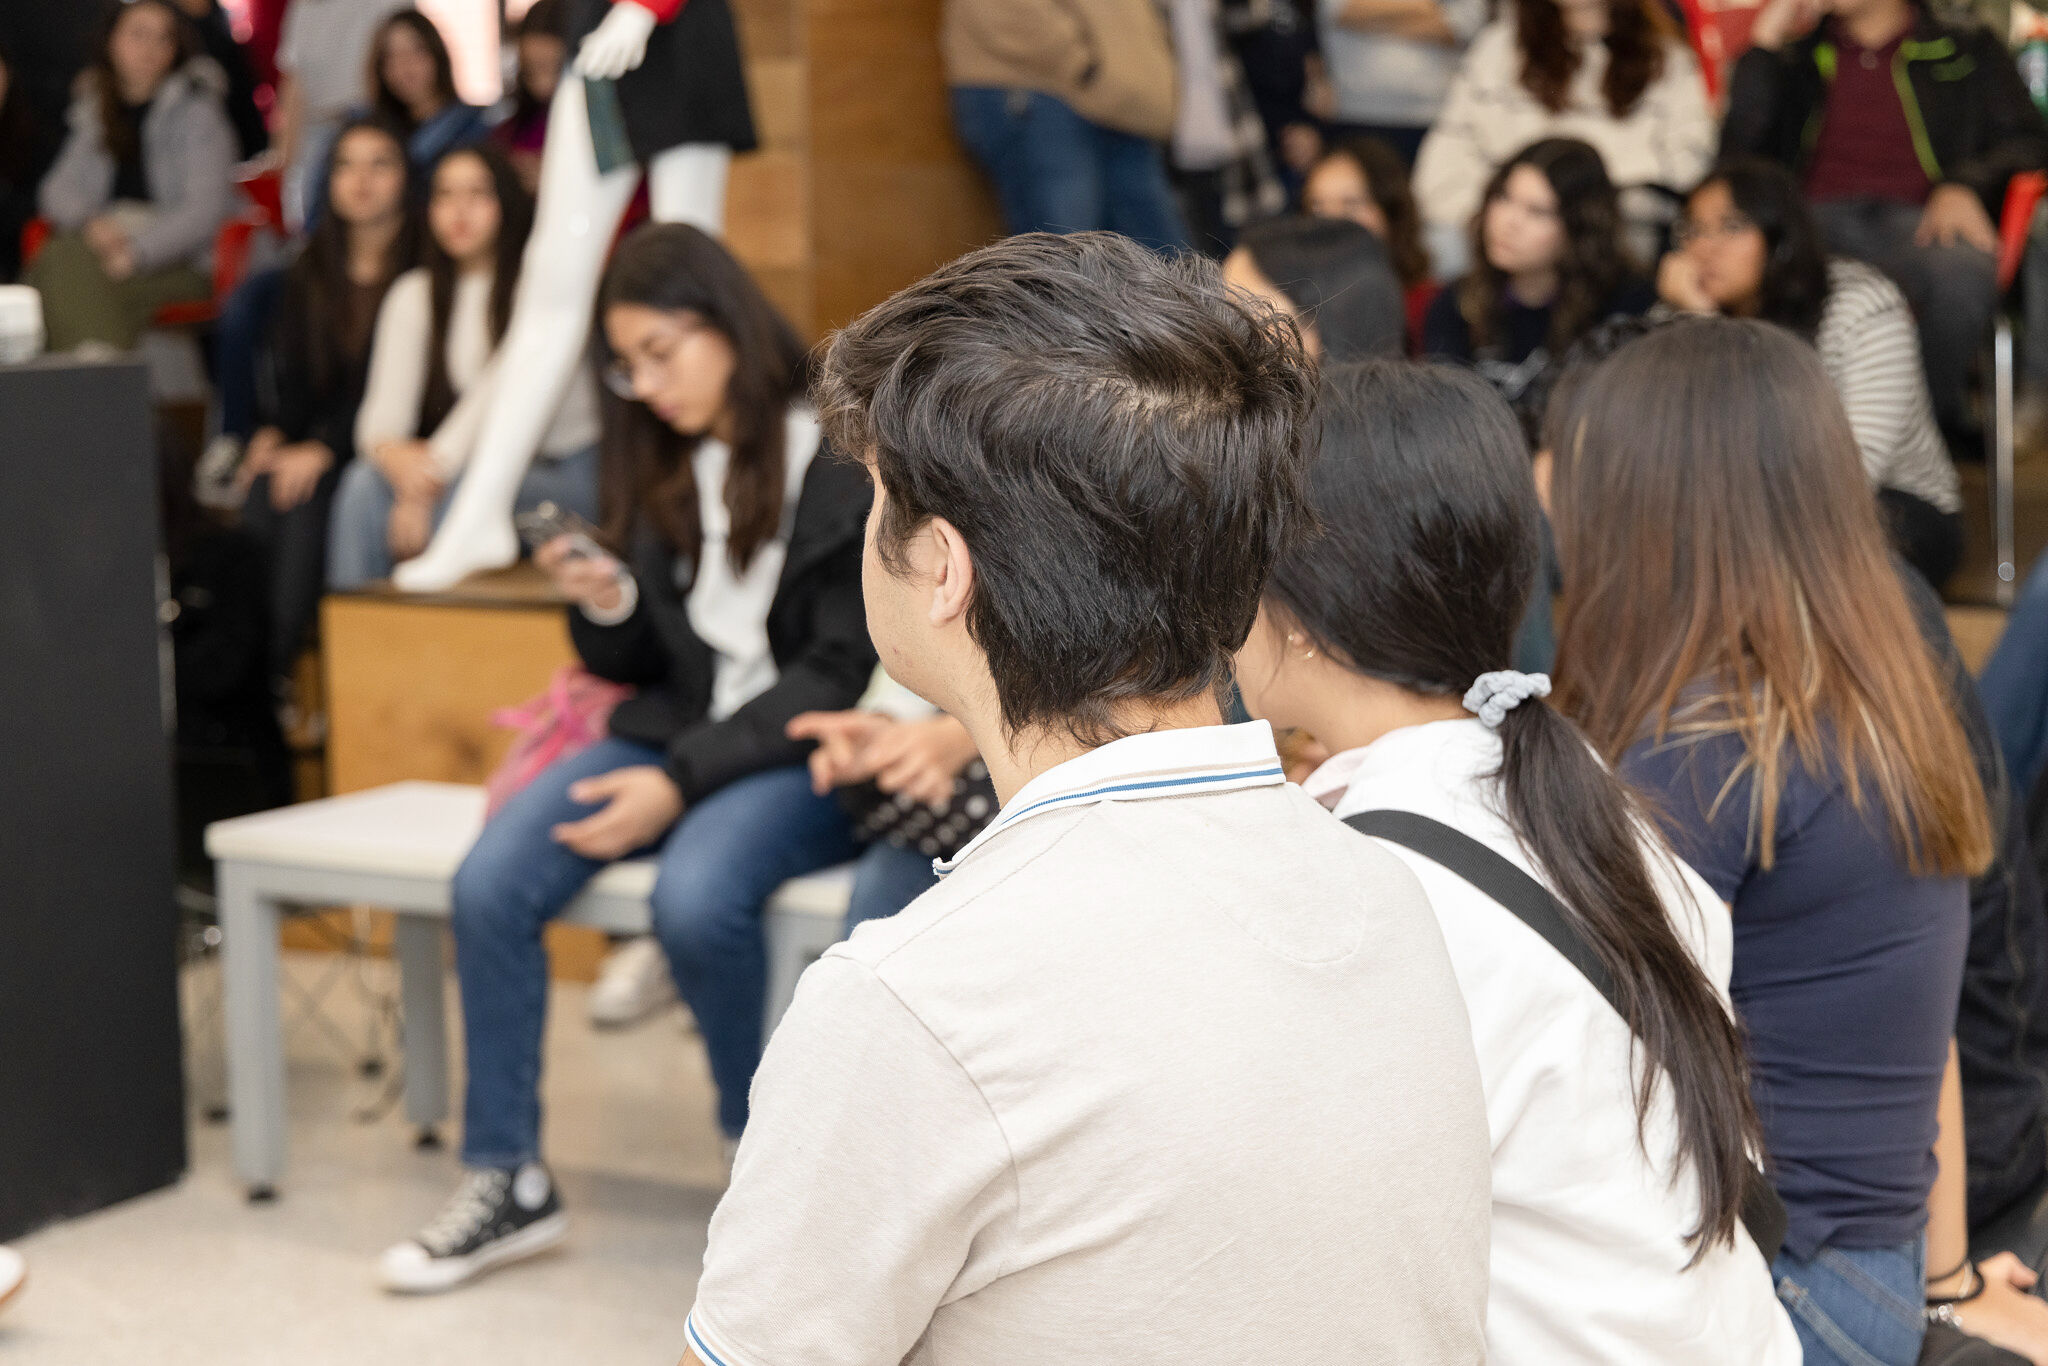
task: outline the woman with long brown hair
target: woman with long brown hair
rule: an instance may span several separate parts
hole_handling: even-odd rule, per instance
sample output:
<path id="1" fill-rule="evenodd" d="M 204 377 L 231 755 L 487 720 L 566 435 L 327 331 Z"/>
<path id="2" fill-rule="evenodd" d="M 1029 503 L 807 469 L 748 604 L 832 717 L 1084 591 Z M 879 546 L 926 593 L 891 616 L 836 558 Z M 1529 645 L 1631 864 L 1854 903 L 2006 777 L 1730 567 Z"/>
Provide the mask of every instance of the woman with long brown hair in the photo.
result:
<path id="1" fill-rule="evenodd" d="M 1548 138 L 1520 150 L 1493 173 L 1481 208 L 1471 221 L 1471 269 L 1437 295 L 1422 319 L 1422 353 L 1476 368 L 1511 405 L 1544 387 L 1539 381 L 1574 342 L 1609 316 L 1643 314 L 1655 301 L 1655 289 L 1635 268 L 1620 236 L 1620 215 L 1616 194 L 1598 154 L 1589 145 L 1572 139 Z"/>
<path id="2" fill-rule="evenodd" d="M 541 929 L 608 863 L 642 853 L 660 865 L 650 895 L 655 938 L 705 1040 L 728 1157 L 747 1121 L 749 1087 L 761 1055 L 767 983 L 761 908 L 783 881 L 857 856 L 852 825 L 832 796 L 812 791 L 806 743 L 785 734 L 798 713 L 851 708 L 865 690 L 877 660 L 867 629 L 860 570 L 870 490 L 865 469 L 822 450 L 819 421 L 804 399 L 808 368 L 803 344 L 750 276 L 712 236 L 684 224 L 648 224 L 623 240 L 604 275 L 596 304 L 606 379 L 600 478 L 604 531 L 556 535 L 533 555 L 569 601 L 570 634 L 586 668 L 635 692 L 610 712 L 608 738 L 543 770 L 489 821 L 453 880 L 453 924 L 468 1057 L 462 1184 L 439 1218 L 383 1256 L 386 1288 L 414 1293 L 449 1289 L 493 1266 L 552 1247 L 566 1234 L 565 1215 L 540 1154 L 539 1077 L 548 974 Z"/>
<path id="3" fill-rule="evenodd" d="M 1696 61 L 1659 0 L 1513 0 L 1496 21 L 1473 40 L 1442 112 L 1420 149 L 1413 185 L 1435 245 L 1461 228 L 1481 206 L 1489 175 L 1517 149 L 1544 137 L 1576 138 L 1594 147 L 1624 195 L 1638 187 L 1690 188 L 1707 169 L 1715 152 L 1717 127 Z"/>
<path id="4" fill-rule="evenodd" d="M 1952 1038 L 1969 929 L 1966 881 L 1993 853 L 1987 807 L 1965 735 L 1894 570 L 1850 426 L 1816 353 L 1789 332 L 1761 322 L 1710 319 L 1673 324 L 1621 349 L 1578 389 L 1560 427 L 1550 490 L 1565 588 L 1559 604 L 1558 703 L 1651 799 L 1676 849 L 1731 907 L 1735 942 L 1730 994 L 1748 1038 L 1753 1092 L 1790 1231 L 1773 1269 L 1810 1363 L 1914 1363 L 1921 1345 L 1923 1303 L 1952 1307 L 1967 1328 L 2009 1337 L 2030 1312 L 2004 1262 L 1978 1270 L 1967 1261 L 1962 1118 Z"/>

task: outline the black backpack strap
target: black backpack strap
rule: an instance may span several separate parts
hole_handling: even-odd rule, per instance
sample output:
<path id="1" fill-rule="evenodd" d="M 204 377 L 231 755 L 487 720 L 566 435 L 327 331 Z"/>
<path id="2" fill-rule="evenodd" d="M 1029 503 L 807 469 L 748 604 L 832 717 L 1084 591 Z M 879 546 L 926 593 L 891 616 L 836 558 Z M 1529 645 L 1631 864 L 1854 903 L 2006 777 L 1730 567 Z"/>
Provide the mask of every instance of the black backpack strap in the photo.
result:
<path id="1" fill-rule="evenodd" d="M 1540 936 L 1583 975 L 1625 1020 L 1612 978 L 1592 946 L 1569 917 L 1556 897 L 1530 874 L 1493 849 L 1452 826 L 1420 814 L 1396 809 L 1377 809 L 1345 817 L 1345 823 L 1361 833 L 1396 843 L 1435 862 L 1508 910 Z M 1764 1173 L 1752 1162 L 1743 1194 L 1741 1220 L 1768 1263 L 1775 1259 L 1788 1229 L 1788 1212 Z"/>

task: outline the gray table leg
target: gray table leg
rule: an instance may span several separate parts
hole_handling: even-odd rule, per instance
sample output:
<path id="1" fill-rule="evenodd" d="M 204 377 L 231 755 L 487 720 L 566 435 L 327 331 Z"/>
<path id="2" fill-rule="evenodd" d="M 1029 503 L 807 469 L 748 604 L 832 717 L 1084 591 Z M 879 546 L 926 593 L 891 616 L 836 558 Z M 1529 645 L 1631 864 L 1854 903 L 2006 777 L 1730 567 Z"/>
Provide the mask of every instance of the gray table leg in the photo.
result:
<path id="1" fill-rule="evenodd" d="M 401 973 L 405 1066 L 405 1104 L 408 1120 L 421 1127 L 421 1146 L 433 1146 L 432 1127 L 446 1118 L 448 1099 L 446 1023 L 444 997 L 443 917 L 399 914 L 395 925 L 395 950 Z"/>
<path id="2" fill-rule="evenodd" d="M 286 1150 L 286 1081 L 279 997 L 279 908 L 260 889 L 251 870 L 226 861 L 218 869 L 218 904 L 222 936 L 227 1060 L 235 1169 L 253 1201 L 272 1198 L 284 1167 Z"/>

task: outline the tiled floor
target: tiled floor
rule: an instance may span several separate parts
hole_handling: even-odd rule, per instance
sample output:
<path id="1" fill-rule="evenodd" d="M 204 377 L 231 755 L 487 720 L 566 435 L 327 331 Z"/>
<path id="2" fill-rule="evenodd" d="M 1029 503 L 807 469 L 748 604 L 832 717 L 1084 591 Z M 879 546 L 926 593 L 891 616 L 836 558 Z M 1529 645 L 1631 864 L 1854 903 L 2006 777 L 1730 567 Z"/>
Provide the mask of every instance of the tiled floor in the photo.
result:
<path id="1" fill-rule="evenodd" d="M 356 1075 L 326 1035 L 306 1025 L 291 1031 L 291 1165 L 277 1203 L 250 1207 L 231 1175 L 226 1128 L 195 1121 L 191 1171 L 178 1187 L 39 1232 L 18 1244 L 32 1264 L 29 1287 L 0 1320 L 0 1361 L 46 1366 L 154 1364 L 436 1366 L 676 1362 L 708 1224 L 723 1178 L 702 1049 L 676 1009 L 627 1033 L 597 1033 L 584 1022 L 581 987 L 558 986 L 550 1016 L 547 1144 L 573 1223 L 568 1248 L 438 1298 L 397 1300 L 378 1291 L 371 1276 L 377 1252 L 427 1218 L 455 1184 L 453 1152 L 416 1152 L 403 1117 L 353 1118 L 382 1088 Z M 218 1087 L 217 1041 L 193 1039 L 195 1091 Z M 368 1014 L 350 989 L 332 996 L 331 1016 L 358 1035 Z M 332 960 L 292 954 L 286 970 L 309 982 Z"/>

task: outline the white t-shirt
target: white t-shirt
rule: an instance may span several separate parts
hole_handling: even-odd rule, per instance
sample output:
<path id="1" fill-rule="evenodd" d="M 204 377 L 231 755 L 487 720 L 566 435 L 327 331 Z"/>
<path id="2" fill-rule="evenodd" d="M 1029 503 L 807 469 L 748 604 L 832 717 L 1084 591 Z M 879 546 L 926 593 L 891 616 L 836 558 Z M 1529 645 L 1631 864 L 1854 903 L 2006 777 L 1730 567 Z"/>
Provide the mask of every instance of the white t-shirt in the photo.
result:
<path id="1" fill-rule="evenodd" d="M 707 437 L 692 454 L 702 531 L 702 546 L 686 598 L 686 612 L 692 629 L 715 654 L 710 720 L 722 720 L 774 685 L 779 676 L 767 635 L 767 619 L 780 580 L 805 474 L 820 445 L 821 431 L 814 412 L 794 407 L 786 418 L 785 452 L 786 476 L 781 525 L 774 540 L 757 549 L 744 572 L 735 573 L 727 553 L 730 519 L 724 500 L 724 484 L 731 453 L 724 443 Z M 690 567 L 678 563 L 678 575 L 690 574 Z"/>
<path id="2" fill-rule="evenodd" d="M 409 439 L 417 435 L 427 383 L 426 355 L 432 332 L 431 276 L 423 267 L 403 273 L 388 289 L 377 318 L 364 397 L 357 416 L 355 438 L 358 455 L 367 456 L 382 442 Z M 464 467 L 477 442 L 500 380 L 496 351 L 490 332 L 490 301 L 495 277 L 487 271 L 457 278 L 445 342 L 445 366 L 457 401 L 429 438 L 444 475 L 452 479 Z M 544 458 L 572 455 L 596 445 L 599 434 L 596 393 L 588 367 L 577 366 L 537 453 Z"/>
<path id="3" fill-rule="evenodd" d="M 1691 1251 L 1683 1236 L 1698 1223 L 1697 1184 L 1688 1173 L 1671 1180 L 1676 1130 L 1668 1089 L 1657 1094 L 1641 1144 L 1637 1143 L 1628 1026 L 1583 974 L 1521 921 L 1467 881 L 1420 854 L 1386 843 L 1417 874 L 1438 916 L 1468 1010 L 1485 1086 L 1493 1147 L 1492 1259 L 1486 1342 L 1492 1366 L 1605 1363 L 1609 1366 L 1798 1366 L 1802 1352 L 1761 1255 L 1745 1231 L 1686 1271 Z M 1473 718 L 1406 727 L 1327 761 L 1303 786 L 1340 817 L 1385 807 L 1418 813 L 1456 827 L 1544 881 L 1496 808 L 1501 739 Z M 1645 834 L 1644 845 L 1671 921 L 1724 1000 L 1733 955 L 1728 913 L 1705 881 Z"/>
<path id="4" fill-rule="evenodd" d="M 1268 726 L 1257 723 L 1129 736 L 1047 771 L 1018 791 L 937 886 L 895 917 L 865 924 L 811 968 L 765 1054 L 730 1189 L 716 1211 L 687 1337 L 700 1359 L 732 1366 L 1000 1363 L 1005 1366 L 1141 1366 L 1279 1361 L 1295 1366 L 1467 1366 L 1483 1359 L 1488 1145 L 1477 1069 L 1443 942 L 1413 877 L 1380 847 L 1337 824 L 1283 779 Z"/>

